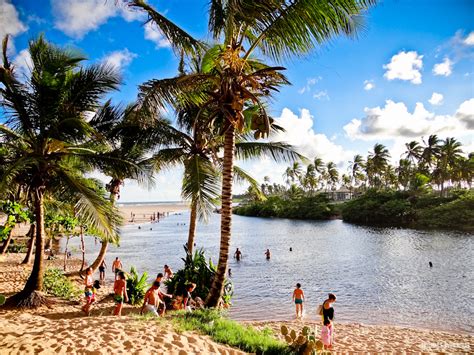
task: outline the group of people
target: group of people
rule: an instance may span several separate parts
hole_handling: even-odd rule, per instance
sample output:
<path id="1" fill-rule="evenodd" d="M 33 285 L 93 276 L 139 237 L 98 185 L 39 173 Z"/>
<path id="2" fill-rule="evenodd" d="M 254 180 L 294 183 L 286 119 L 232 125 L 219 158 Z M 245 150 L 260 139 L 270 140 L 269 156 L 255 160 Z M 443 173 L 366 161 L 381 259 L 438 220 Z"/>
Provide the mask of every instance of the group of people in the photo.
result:
<path id="1" fill-rule="evenodd" d="M 326 349 L 330 349 L 332 346 L 334 338 L 334 327 L 333 323 L 334 317 L 334 309 L 332 306 L 335 301 L 336 303 L 336 296 L 330 292 L 327 299 L 318 307 L 317 314 L 321 316 L 323 325 L 321 329 L 321 341 Z M 292 299 L 295 304 L 296 314 L 296 318 L 302 318 L 303 314 L 303 304 L 305 300 L 304 292 L 301 288 L 301 284 L 298 282 L 292 296 Z"/>
<path id="2" fill-rule="evenodd" d="M 139 314 L 150 313 L 156 316 L 162 316 L 166 310 L 166 305 L 165 298 L 171 299 L 173 296 L 163 291 L 161 287 L 164 279 L 171 279 L 174 275 L 172 270 L 168 265 L 164 265 L 163 273 L 159 273 L 152 285 L 146 292 L 143 305 Z M 128 302 L 129 298 L 127 292 L 127 286 L 126 277 L 121 260 L 117 256 L 112 265 L 112 271 L 115 275 L 113 288 L 114 292 L 114 297 L 115 307 L 112 313 L 117 316 L 121 316 L 124 302 Z M 93 281 L 93 271 L 90 267 L 85 270 L 86 275 L 84 280 L 85 288 L 85 303 L 82 308 L 83 312 L 89 316 L 92 304 L 96 301 L 96 292 L 105 282 L 105 271 L 107 266 L 104 259 L 99 266 L 100 280 Z M 179 296 L 180 302 L 176 307 L 190 310 L 190 305 L 192 298 L 192 293 L 197 286 L 193 282 L 186 285 L 183 295 Z"/>
<path id="3" fill-rule="evenodd" d="M 240 252 L 239 248 L 236 248 L 236 250 L 234 254 L 234 258 L 238 261 L 240 261 L 241 260 L 243 256 L 241 250 Z M 267 249 L 264 254 L 265 255 L 267 260 L 270 260 L 271 256 L 271 253 L 269 249 Z M 290 250 L 291 252 L 291 247 Z"/>

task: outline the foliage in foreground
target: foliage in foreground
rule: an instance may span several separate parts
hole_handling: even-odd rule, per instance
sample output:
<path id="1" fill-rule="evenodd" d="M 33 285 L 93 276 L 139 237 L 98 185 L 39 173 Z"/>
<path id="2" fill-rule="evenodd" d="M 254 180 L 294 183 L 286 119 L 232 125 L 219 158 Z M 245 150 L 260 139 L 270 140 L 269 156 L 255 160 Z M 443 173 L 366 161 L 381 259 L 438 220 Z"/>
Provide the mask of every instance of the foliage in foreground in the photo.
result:
<path id="1" fill-rule="evenodd" d="M 169 294 L 181 295 L 184 292 L 186 284 L 191 283 L 191 282 L 196 284 L 196 288 L 193 293 L 194 297 L 199 297 L 204 300 L 208 294 L 216 271 L 216 267 L 211 260 L 207 260 L 203 250 L 196 250 L 192 255 L 188 250 L 185 245 L 186 258 L 181 259 L 184 261 L 184 267 L 176 272 L 171 280 L 166 282 Z M 225 283 L 223 299 L 224 304 L 229 304 L 232 296 L 232 283 L 226 278 Z"/>
<path id="2" fill-rule="evenodd" d="M 132 266 L 129 273 L 128 273 L 126 282 L 127 284 L 127 292 L 129 299 L 129 303 L 133 305 L 137 305 L 141 304 L 144 298 L 146 292 L 149 286 L 147 282 L 148 275 L 145 271 L 140 277 L 134 265 Z"/>
<path id="3" fill-rule="evenodd" d="M 270 329 L 259 331 L 252 327 L 243 325 L 237 322 L 224 317 L 216 310 L 205 309 L 191 312 L 178 311 L 173 314 L 173 322 L 177 331 L 197 331 L 210 336 L 214 341 L 241 349 L 242 351 L 259 354 L 290 354 L 291 350 L 288 346 L 274 337 Z"/>
<path id="4" fill-rule="evenodd" d="M 256 201 L 240 206 L 234 208 L 233 212 L 238 215 L 260 217 L 272 217 L 298 219 L 326 220 L 338 214 L 337 207 L 333 204 L 331 204 L 328 198 L 323 193 L 315 196 L 297 198 L 295 199 L 286 199 L 280 196 L 271 196 L 264 201 Z"/>
<path id="5" fill-rule="evenodd" d="M 44 291 L 54 296 L 64 298 L 68 300 L 77 300 L 81 296 L 82 292 L 74 283 L 65 276 L 62 270 L 55 268 L 47 269 L 44 275 L 43 281 L 43 285 Z"/>
<path id="6" fill-rule="evenodd" d="M 431 194 L 418 195 L 409 192 L 393 191 L 381 191 L 369 190 L 366 194 L 347 202 L 342 206 L 342 216 L 344 221 L 355 223 L 373 225 L 397 226 L 450 229 L 474 230 L 474 192 L 462 190 L 453 193 L 448 197 L 441 197 Z"/>

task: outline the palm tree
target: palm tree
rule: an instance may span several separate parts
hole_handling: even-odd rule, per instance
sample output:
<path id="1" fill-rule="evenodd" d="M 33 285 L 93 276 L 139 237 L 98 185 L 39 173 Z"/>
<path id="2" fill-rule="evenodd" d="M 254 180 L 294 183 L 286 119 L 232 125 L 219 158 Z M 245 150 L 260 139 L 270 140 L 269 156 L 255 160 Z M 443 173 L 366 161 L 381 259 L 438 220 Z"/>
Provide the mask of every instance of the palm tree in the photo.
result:
<path id="1" fill-rule="evenodd" d="M 404 190 L 407 190 L 408 187 L 412 176 L 411 171 L 411 162 L 407 159 L 399 159 L 399 164 L 396 170 L 397 175 L 399 184 L 403 187 Z"/>
<path id="2" fill-rule="evenodd" d="M 446 181 L 452 180 L 453 175 L 453 171 L 456 167 L 457 163 L 462 157 L 463 152 L 461 148 L 461 143 L 454 138 L 447 137 L 443 142 L 440 149 L 440 157 L 438 163 L 438 168 L 440 172 L 441 178 L 441 189 L 440 194 L 443 195 L 444 191 L 444 185 Z"/>
<path id="3" fill-rule="evenodd" d="M 360 175 L 364 166 L 364 162 L 363 158 L 360 154 L 356 154 L 358 155 L 355 155 L 352 162 L 349 162 L 349 164 L 351 183 L 355 186 L 357 186 Z"/>
<path id="4" fill-rule="evenodd" d="M 406 150 L 405 154 L 406 158 L 410 161 L 413 166 L 415 166 L 415 162 L 419 160 L 421 158 L 423 151 L 423 149 L 418 142 L 414 141 L 405 144 L 407 150 Z"/>
<path id="5" fill-rule="evenodd" d="M 316 178 L 321 184 L 322 182 L 322 174 L 324 173 L 325 169 L 325 164 L 321 158 L 318 158 L 316 157 L 313 162 L 315 174 L 316 174 Z"/>
<path id="6" fill-rule="evenodd" d="M 333 162 L 328 162 L 326 166 L 327 172 L 328 184 L 328 186 L 329 184 L 334 191 L 335 187 L 339 180 L 339 173 L 336 166 Z"/>
<path id="7" fill-rule="evenodd" d="M 97 150 L 93 140 L 98 136 L 85 118 L 85 113 L 96 110 L 102 97 L 108 92 L 117 88 L 120 82 L 119 78 L 113 69 L 105 65 L 80 66 L 84 57 L 70 50 L 64 50 L 54 46 L 41 37 L 29 43 L 29 50 L 32 60 L 31 74 L 24 82 L 19 80 L 7 56 L 8 36 L 3 40 L 3 64 L 0 68 L 0 93 L 1 99 L 0 104 L 4 111 L 4 124 L 0 124 L 0 141 L 14 153 L 0 179 L 0 191 L 8 191 L 20 176 L 28 183 L 28 191 L 33 200 L 36 229 L 35 243 L 36 247 L 33 269 L 22 291 L 9 300 L 19 306 L 35 306 L 46 301 L 40 292 L 43 286 L 43 253 L 45 240 L 44 233 L 44 201 L 47 196 L 60 189 L 68 190 L 77 194 L 76 212 L 87 222 L 94 224 L 103 234 L 112 238 L 116 235 L 120 219 L 116 211 L 109 209 L 107 201 L 90 186 L 87 181 L 75 167 L 78 162 L 97 167 L 107 158 L 107 154 L 102 152 L 103 147 Z M 134 170 L 134 166 L 116 158 L 117 169 Z"/>
<path id="8" fill-rule="evenodd" d="M 201 74 L 192 74 L 164 80 L 152 80 L 141 86 L 141 100 L 145 106 L 150 106 L 150 112 L 154 112 L 154 108 L 173 102 L 178 97 L 183 98 L 183 92 L 191 93 L 186 100 L 200 100 L 202 104 L 212 110 L 209 122 L 220 134 L 224 135 L 224 151 L 222 185 L 221 240 L 217 271 L 206 303 L 210 306 L 218 306 L 223 290 L 230 245 L 232 214 L 232 181 L 235 139 L 235 134 L 243 130 L 247 125 L 251 125 L 257 139 L 266 136 L 270 130 L 271 122 L 263 104 L 266 99 L 281 86 L 288 83 L 282 73 L 283 67 L 271 67 L 251 57 L 257 48 L 262 56 L 267 56 L 276 61 L 291 57 L 303 56 L 319 45 L 340 34 L 353 35 L 359 23 L 361 13 L 374 3 L 374 0 L 350 0 L 330 5 L 324 2 L 271 0 L 253 1 L 229 1 L 211 0 L 209 10 L 209 28 L 215 40 L 223 42 L 206 51 L 203 57 L 205 71 Z M 183 30 L 179 31 L 142 0 L 132 0 L 130 5 L 143 9 L 149 17 L 163 32 L 173 45 L 184 50 L 191 45 L 189 36 Z M 249 103 L 260 107 L 259 112 L 249 121 L 245 120 L 243 112 Z M 199 87 L 202 95 L 195 95 Z"/>
<path id="9" fill-rule="evenodd" d="M 369 152 L 369 155 L 367 159 L 366 168 L 370 174 L 374 185 L 379 188 L 382 183 L 382 175 L 388 164 L 388 160 L 390 156 L 388 149 L 382 144 L 376 143 L 373 148 L 373 152 Z"/>
<path id="10" fill-rule="evenodd" d="M 424 170 L 428 169 L 429 170 L 435 162 L 435 160 L 439 158 L 440 154 L 440 139 L 435 135 L 430 135 L 427 141 L 424 141 L 425 146 L 421 155 L 420 163 L 420 167 Z"/>

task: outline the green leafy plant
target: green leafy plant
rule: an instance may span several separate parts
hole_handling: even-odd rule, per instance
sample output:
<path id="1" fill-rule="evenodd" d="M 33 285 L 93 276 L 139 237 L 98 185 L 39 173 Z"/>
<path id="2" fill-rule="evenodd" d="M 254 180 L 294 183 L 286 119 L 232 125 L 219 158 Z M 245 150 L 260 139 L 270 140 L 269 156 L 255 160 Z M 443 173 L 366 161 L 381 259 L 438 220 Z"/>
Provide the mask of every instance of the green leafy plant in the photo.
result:
<path id="1" fill-rule="evenodd" d="M 21 243 L 11 242 L 13 243 L 8 246 L 7 252 L 12 253 L 26 253 L 28 248 L 27 249 L 27 245 L 25 243 Z"/>
<path id="2" fill-rule="evenodd" d="M 145 271 L 140 277 L 134 265 L 132 266 L 127 276 L 127 292 L 129 300 L 128 304 L 129 303 L 133 305 L 137 305 L 141 304 L 144 298 L 146 291 L 149 286 L 147 282 L 148 275 Z"/>
<path id="3" fill-rule="evenodd" d="M 258 354 L 278 355 L 291 354 L 291 348 L 284 343 L 276 339 L 270 329 L 265 329 L 260 331 L 250 326 L 246 326 L 225 317 L 217 309 L 204 309 L 191 312 L 178 311 L 174 313 L 172 320 L 176 331 L 180 332 L 185 331 L 197 331 L 203 334 L 209 335 L 214 341 L 236 347 L 246 352 Z"/>
<path id="4" fill-rule="evenodd" d="M 70 300 L 76 300 L 80 298 L 82 291 L 70 280 L 65 276 L 62 270 L 55 268 L 47 269 L 44 275 L 43 282 L 43 287 L 46 292 L 52 295 Z"/>
<path id="5" fill-rule="evenodd" d="M 0 306 L 4 304 L 6 300 L 6 299 L 5 295 L 1 294 L 0 295 Z"/>
<path id="6" fill-rule="evenodd" d="M 177 271 L 172 278 L 166 282 L 168 288 L 168 292 L 172 294 L 178 295 L 182 294 L 187 283 L 196 283 L 196 288 L 193 294 L 195 297 L 199 297 L 204 300 L 208 294 L 212 284 L 212 280 L 216 272 L 216 266 L 212 263 L 211 259 L 207 260 L 203 249 L 197 250 L 191 255 L 185 245 L 186 258 L 181 259 L 184 261 L 184 268 Z M 225 305 L 229 305 L 230 303 L 233 292 L 233 285 L 227 278 L 225 282 L 224 294 L 222 300 Z"/>
<path id="7" fill-rule="evenodd" d="M 322 342 L 318 340 L 314 332 L 310 330 L 310 328 L 306 326 L 298 333 L 294 330 L 290 331 L 288 327 L 282 324 L 281 329 L 281 333 L 292 350 L 297 354 L 305 355 L 320 354 L 329 354 L 332 352 L 324 350 Z"/>

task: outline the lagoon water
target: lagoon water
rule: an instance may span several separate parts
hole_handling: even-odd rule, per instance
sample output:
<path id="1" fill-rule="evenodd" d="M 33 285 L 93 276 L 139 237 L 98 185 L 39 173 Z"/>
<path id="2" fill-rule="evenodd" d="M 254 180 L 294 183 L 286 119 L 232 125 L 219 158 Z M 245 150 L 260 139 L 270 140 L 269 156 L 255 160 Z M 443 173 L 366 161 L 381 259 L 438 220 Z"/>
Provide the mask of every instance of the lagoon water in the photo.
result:
<path id="1" fill-rule="evenodd" d="M 234 289 L 233 306 L 230 311 L 230 317 L 240 320 L 294 319 L 294 306 L 290 299 L 295 283 L 301 283 L 306 296 L 306 316 L 316 320 L 315 310 L 329 292 L 337 294 L 336 321 L 396 325 L 467 332 L 474 333 L 474 254 L 474 235 L 467 233 L 365 227 L 352 225 L 338 220 L 320 222 L 279 219 L 268 219 L 234 216 L 231 254 L 238 246 L 244 255 L 242 261 L 230 260 Z M 107 259 L 109 278 L 113 258 L 120 257 L 126 269 L 133 265 L 141 272 L 146 271 L 153 277 L 168 263 L 175 271 L 182 266 L 183 246 L 187 239 L 189 212 L 168 217 L 154 224 L 130 225 L 123 228 L 120 248 L 110 248 Z M 210 222 L 198 226 L 196 243 L 216 262 L 218 256 L 220 215 L 212 215 Z M 94 238 L 89 238 L 86 245 L 88 258 L 93 260 L 100 245 L 94 243 Z M 77 255 L 79 241 L 75 238 L 69 243 Z M 273 257 L 267 262 L 264 253 L 268 247 Z M 433 267 L 428 267 L 431 260 Z"/>

